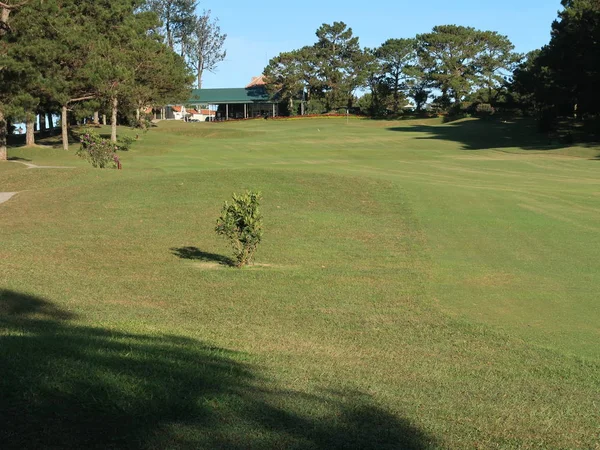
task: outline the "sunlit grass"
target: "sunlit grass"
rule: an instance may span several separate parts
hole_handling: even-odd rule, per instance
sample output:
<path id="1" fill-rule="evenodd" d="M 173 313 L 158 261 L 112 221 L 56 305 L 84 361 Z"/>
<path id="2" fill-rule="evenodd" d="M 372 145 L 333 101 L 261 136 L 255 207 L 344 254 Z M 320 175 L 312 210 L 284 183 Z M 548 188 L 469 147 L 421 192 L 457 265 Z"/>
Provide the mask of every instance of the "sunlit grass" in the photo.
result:
<path id="1" fill-rule="evenodd" d="M 599 316 L 596 286 L 600 285 L 598 147 L 561 147 L 534 134 L 530 124 L 468 121 L 444 125 L 438 119 L 397 122 L 314 120 L 281 122 L 262 120 L 221 124 L 162 123 L 147 133 L 120 130 L 139 139 L 122 158 L 124 170 L 93 170 L 68 151 L 45 149 L 9 149 L 9 155 L 40 164 L 75 166 L 71 169 L 28 169 L 18 162 L 0 163 L 0 190 L 20 193 L 0 206 L 1 243 L 0 318 L 4 333 L 0 347 L 0 389 L 6 408 L 0 409 L 0 438 L 11 448 L 395 448 L 482 447 L 593 448 L 599 440 Z M 261 190 L 266 233 L 253 266 L 241 271 L 219 263 L 229 256 L 227 245 L 214 234 L 214 225 L 223 201 L 241 189 Z"/>

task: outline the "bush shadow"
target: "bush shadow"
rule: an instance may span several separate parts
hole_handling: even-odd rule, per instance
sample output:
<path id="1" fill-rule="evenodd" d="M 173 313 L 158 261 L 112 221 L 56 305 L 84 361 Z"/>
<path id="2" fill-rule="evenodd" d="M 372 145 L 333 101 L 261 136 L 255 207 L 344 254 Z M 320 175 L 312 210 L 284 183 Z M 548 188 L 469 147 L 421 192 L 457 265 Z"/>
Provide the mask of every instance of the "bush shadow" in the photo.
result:
<path id="1" fill-rule="evenodd" d="M 226 266 L 235 266 L 235 262 L 233 259 L 226 256 L 203 251 L 196 247 L 192 246 L 185 246 L 187 247 L 171 248 L 172 254 L 182 259 L 194 260 L 206 262 L 214 262 Z"/>
<path id="2" fill-rule="evenodd" d="M 323 392 L 318 395 L 269 388 L 268 380 L 259 375 L 259 369 L 245 362 L 247 356 L 181 336 L 127 333 L 115 330 L 74 324 L 76 313 L 62 310 L 46 299 L 9 290 L 0 290 L 0 440 L 2 449 L 179 449 L 224 448 L 231 449 L 296 448 L 319 449 L 423 449 L 435 446 L 435 440 L 408 421 L 398 417 L 379 407 L 367 396 L 358 392 Z"/>
<path id="3" fill-rule="evenodd" d="M 518 148 L 529 151 L 546 151 L 569 147 L 572 143 L 562 142 L 555 136 L 549 136 L 539 132 L 536 122 L 532 119 L 522 118 L 507 120 L 492 118 L 485 119 L 474 119 L 460 120 L 439 125 L 412 125 L 401 127 L 394 127 L 388 128 L 389 131 L 400 132 L 419 132 L 427 135 L 415 139 L 422 140 L 442 140 L 460 143 L 463 150 L 480 150 L 510 148 Z M 597 145 L 591 142 L 584 142 L 577 145 Z"/>

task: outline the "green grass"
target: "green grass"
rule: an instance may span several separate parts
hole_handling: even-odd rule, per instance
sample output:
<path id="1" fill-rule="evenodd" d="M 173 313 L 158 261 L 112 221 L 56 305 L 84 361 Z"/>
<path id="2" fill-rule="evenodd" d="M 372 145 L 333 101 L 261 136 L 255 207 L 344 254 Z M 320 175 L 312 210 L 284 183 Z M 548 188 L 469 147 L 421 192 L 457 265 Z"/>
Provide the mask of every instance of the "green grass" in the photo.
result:
<path id="1" fill-rule="evenodd" d="M 21 192 L 0 207 L 0 262 L 0 439 L 3 448 L 132 448 L 136 449 L 217 448 L 366 448 L 597 448 L 600 441 L 600 305 L 597 294 L 600 283 L 600 167 L 598 147 L 560 147 L 534 134 L 531 122 L 462 121 L 444 125 L 438 120 L 385 121 L 319 119 L 280 122 L 263 120 L 221 124 L 162 123 L 140 138 L 122 158 L 124 171 L 94 170 L 69 152 L 47 148 L 9 149 L 9 156 L 41 164 L 75 166 L 71 169 L 31 169 L 14 162 L 0 164 L 0 190 Z M 266 232 L 254 266 L 239 270 L 221 264 L 229 255 L 227 244 L 215 235 L 214 226 L 223 201 L 244 188 L 262 190 Z"/>

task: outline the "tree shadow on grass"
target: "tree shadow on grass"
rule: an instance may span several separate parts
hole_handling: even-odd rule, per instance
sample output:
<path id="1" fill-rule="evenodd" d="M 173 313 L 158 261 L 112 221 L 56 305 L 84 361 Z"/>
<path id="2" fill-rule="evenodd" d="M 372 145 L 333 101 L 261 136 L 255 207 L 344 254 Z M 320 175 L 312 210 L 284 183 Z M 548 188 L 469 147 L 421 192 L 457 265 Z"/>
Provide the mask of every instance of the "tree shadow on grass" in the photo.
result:
<path id="1" fill-rule="evenodd" d="M 516 119 L 508 121 L 493 118 L 489 119 L 462 120 L 441 125 L 414 125 L 388 128 L 389 131 L 414 133 L 415 132 L 426 134 L 426 136 L 417 137 L 418 140 L 442 140 L 460 143 L 463 150 L 480 150 L 510 148 L 518 148 L 529 151 L 541 151 L 556 150 L 574 145 L 560 142 L 555 138 L 551 138 L 539 132 L 536 122 L 531 119 Z M 597 143 L 588 142 L 586 143 L 579 143 L 576 145 L 597 145 Z"/>
<path id="2" fill-rule="evenodd" d="M 30 159 L 19 157 L 12 156 L 14 157 L 10 157 L 6 160 L 11 161 L 18 161 L 27 162 L 31 162 L 32 160 Z"/>
<path id="3" fill-rule="evenodd" d="M 257 374 L 258 369 L 244 362 L 244 355 L 181 336 L 134 334 L 96 327 L 81 326 L 72 322 L 76 316 L 39 297 L 8 290 L 0 290 L 0 440 L 2 449 L 179 449 L 224 448 L 236 450 L 273 448 L 340 449 L 421 449 L 434 447 L 436 441 L 408 421 L 393 415 L 378 406 L 367 396 L 359 392 L 332 392 L 324 390 L 318 395 L 269 388 L 268 380 Z"/>
<path id="4" fill-rule="evenodd" d="M 37 131 L 35 133 L 35 145 L 42 147 L 62 147 L 62 137 L 60 128 L 55 128 L 51 130 Z M 15 148 L 24 147 L 25 145 L 25 134 L 12 134 L 7 136 L 7 143 L 9 147 Z M 70 145 L 71 144 L 80 142 L 79 141 L 78 133 L 70 128 L 68 137 Z"/>
<path id="5" fill-rule="evenodd" d="M 196 247 L 192 246 L 185 246 L 187 247 L 172 248 L 170 249 L 172 253 L 182 259 L 194 260 L 206 262 L 215 262 L 222 265 L 229 266 L 235 266 L 235 262 L 233 259 L 223 255 L 205 252 Z"/>

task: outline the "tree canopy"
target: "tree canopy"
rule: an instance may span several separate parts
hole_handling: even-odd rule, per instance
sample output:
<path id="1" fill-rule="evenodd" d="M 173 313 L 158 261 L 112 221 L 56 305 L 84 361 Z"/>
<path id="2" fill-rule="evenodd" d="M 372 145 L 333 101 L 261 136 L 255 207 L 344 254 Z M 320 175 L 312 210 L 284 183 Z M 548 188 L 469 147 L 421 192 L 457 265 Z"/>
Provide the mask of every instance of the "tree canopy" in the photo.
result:
<path id="1" fill-rule="evenodd" d="M 494 101 L 521 56 L 514 53 L 514 47 L 508 38 L 492 31 L 483 31 L 470 27 L 451 25 L 436 26 L 430 33 L 420 34 L 413 38 L 389 38 L 379 48 L 361 49 L 358 38 L 343 21 L 331 24 L 324 24 L 316 31 L 317 41 L 313 45 L 282 53 L 270 61 L 263 73 L 269 81 L 271 90 L 290 102 L 301 93 L 320 102 L 326 111 L 351 107 L 355 101 L 355 93 L 368 90 L 370 94 L 368 112 L 376 115 L 388 114 L 399 115 L 407 104 L 406 97 L 412 97 L 416 111 L 422 110 L 433 91 L 439 92 L 441 100 L 448 105 L 458 105 L 471 93 L 482 90 L 486 92 L 485 101 Z M 361 108 L 365 109 L 365 102 L 361 101 Z"/>
<path id="2" fill-rule="evenodd" d="M 187 98 L 191 82 L 190 72 L 183 58 L 174 52 L 159 33 L 159 19 L 143 0 L 49 0 L 24 2 L 19 7 L 10 10 L 10 25 L 6 22 L 0 35 L 2 46 L 0 78 L 0 113 L 13 119 L 28 120 L 38 112 L 61 112 L 63 125 L 63 147 L 68 147 L 67 116 L 81 103 L 84 110 L 90 107 L 103 107 L 113 113 L 113 139 L 116 139 L 116 114 L 120 103 L 122 115 L 129 115 L 133 110 Z M 7 134 L 0 128 L 3 140 Z"/>
<path id="3" fill-rule="evenodd" d="M 600 112 L 600 92 L 597 87 L 600 81 L 600 2 L 593 0 L 562 0 L 563 8 L 552 25 L 551 39 L 549 43 L 538 51 L 529 54 L 527 60 L 518 67 L 514 76 L 513 90 L 526 105 L 540 112 L 544 112 L 556 116 L 576 116 L 580 118 L 596 115 Z"/>

